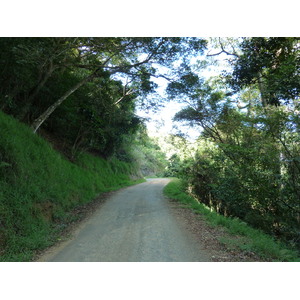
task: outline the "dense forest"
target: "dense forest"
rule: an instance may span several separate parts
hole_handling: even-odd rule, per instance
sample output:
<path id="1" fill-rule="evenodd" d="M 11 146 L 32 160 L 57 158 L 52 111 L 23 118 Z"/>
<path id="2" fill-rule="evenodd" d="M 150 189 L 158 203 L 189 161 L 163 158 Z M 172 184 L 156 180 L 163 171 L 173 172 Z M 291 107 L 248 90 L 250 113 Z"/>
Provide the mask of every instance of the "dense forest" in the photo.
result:
<path id="1" fill-rule="evenodd" d="M 197 141 L 197 150 L 193 156 L 177 161 L 177 174 L 185 179 L 190 191 L 200 201 L 225 216 L 236 217 L 298 248 L 300 247 L 300 205 L 300 152 L 299 143 L 300 117 L 299 113 L 300 79 L 300 38 L 271 38 L 219 39 L 219 51 L 213 50 L 208 56 L 226 55 L 230 69 L 225 70 L 219 75 L 206 81 L 199 77 L 199 69 L 195 68 L 194 74 L 187 77 L 182 77 L 181 81 L 168 85 L 169 98 L 187 102 L 186 107 L 176 114 L 174 119 L 198 127 L 201 133 Z"/>
<path id="2" fill-rule="evenodd" d="M 0 182 L 2 186 L 10 184 L 19 176 L 18 166 L 12 156 L 13 150 L 7 147 L 8 135 L 2 134 L 3 130 L 9 130 L 7 115 L 31 128 L 32 134 L 43 137 L 71 163 L 82 164 L 83 154 L 88 153 L 111 163 L 113 167 L 122 166 L 122 172 L 139 177 L 151 175 L 180 177 L 184 180 L 186 189 L 201 202 L 220 214 L 230 217 L 235 217 L 295 247 L 300 249 L 300 77 L 300 39 L 291 37 L 215 38 L 152 37 L 138 38 L 121 37 L 81 38 L 46 38 L 0 38 L 0 104 L 2 124 L 0 141 Z M 181 134 L 155 138 L 148 135 L 145 120 L 137 115 L 137 108 L 152 111 L 169 102 L 185 105 L 174 117 L 176 124 L 188 124 L 199 132 L 197 140 L 191 144 L 188 138 Z M 164 96 L 157 95 L 157 82 L 160 78 L 168 84 Z M 218 69 L 220 74 L 206 78 L 205 71 L 219 64 L 222 58 L 223 64 Z M 1 203 L 1 216 L 8 215 L 3 199 Z M 17 233 L 21 229 L 15 224 L 9 229 Z M 8 234 L 0 232 L 0 237 Z M 0 219 L 0 225 L 6 226 Z"/>

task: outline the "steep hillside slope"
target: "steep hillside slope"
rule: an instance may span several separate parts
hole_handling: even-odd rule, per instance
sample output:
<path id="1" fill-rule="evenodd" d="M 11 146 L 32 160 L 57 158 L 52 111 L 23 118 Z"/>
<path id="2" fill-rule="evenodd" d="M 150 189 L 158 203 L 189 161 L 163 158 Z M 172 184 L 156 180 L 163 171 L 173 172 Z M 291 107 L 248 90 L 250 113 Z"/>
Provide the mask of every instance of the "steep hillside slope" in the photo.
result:
<path id="1" fill-rule="evenodd" d="M 0 261 L 23 261 L 30 260 L 35 250 L 42 249 L 52 244 L 59 229 L 59 225 L 66 219 L 70 210 L 75 207 L 91 201 L 100 193 L 116 189 L 135 183 L 130 179 L 136 176 L 137 170 L 132 165 L 113 159 L 108 161 L 88 154 L 82 154 L 75 163 L 70 162 L 52 148 L 50 144 L 40 137 L 32 133 L 31 129 L 0 111 L 0 219 Z"/>

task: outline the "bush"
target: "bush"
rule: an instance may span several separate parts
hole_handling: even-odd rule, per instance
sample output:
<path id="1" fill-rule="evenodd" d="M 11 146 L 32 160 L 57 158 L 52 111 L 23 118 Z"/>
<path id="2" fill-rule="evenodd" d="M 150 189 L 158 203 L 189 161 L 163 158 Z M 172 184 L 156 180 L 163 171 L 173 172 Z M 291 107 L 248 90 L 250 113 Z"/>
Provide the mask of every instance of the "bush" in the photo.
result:
<path id="1" fill-rule="evenodd" d="M 187 205 L 197 213 L 202 214 L 212 226 L 222 226 L 227 229 L 228 232 L 232 234 L 244 237 L 243 239 L 234 240 L 222 240 L 225 244 L 238 246 L 242 250 L 250 251 L 254 252 L 263 258 L 268 260 L 281 261 L 300 261 L 297 251 L 281 242 L 273 240 L 274 238 L 264 233 L 260 230 L 253 228 L 238 218 L 234 218 L 226 217 L 215 212 L 215 211 L 200 203 L 193 197 L 186 193 L 186 186 L 180 179 L 173 179 L 164 189 L 165 196 L 178 201 Z"/>

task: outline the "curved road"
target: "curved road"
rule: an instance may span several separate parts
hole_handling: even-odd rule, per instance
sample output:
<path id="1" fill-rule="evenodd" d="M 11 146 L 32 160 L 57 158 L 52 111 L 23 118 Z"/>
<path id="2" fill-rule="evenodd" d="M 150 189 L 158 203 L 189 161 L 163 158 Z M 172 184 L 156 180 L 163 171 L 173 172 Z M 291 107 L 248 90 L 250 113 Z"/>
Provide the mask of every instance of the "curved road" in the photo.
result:
<path id="1" fill-rule="evenodd" d="M 38 261 L 66 262 L 175 262 L 210 261 L 209 255 L 205 252 L 194 238 L 184 228 L 173 215 L 167 199 L 162 194 L 163 187 L 170 181 L 167 179 L 150 179 L 147 182 L 123 189 L 113 194 L 92 216 L 89 220 L 82 224 L 70 241 L 51 250 Z"/>

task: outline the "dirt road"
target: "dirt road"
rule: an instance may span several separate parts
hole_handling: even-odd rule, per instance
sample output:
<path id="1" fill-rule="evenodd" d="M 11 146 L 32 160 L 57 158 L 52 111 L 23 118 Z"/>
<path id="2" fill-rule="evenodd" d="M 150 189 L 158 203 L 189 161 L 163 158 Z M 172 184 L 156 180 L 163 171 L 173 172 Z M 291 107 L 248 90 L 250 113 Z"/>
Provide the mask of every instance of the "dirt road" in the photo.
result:
<path id="1" fill-rule="evenodd" d="M 115 193 L 105 202 L 103 206 L 92 215 L 89 219 L 79 226 L 71 239 L 58 247 L 53 248 L 40 258 L 38 261 L 65 262 L 175 262 L 210 261 L 210 256 L 185 228 L 173 214 L 168 202 L 164 197 L 162 193 L 163 187 L 168 183 L 168 179 L 149 179 L 147 182 L 123 189 Z"/>

